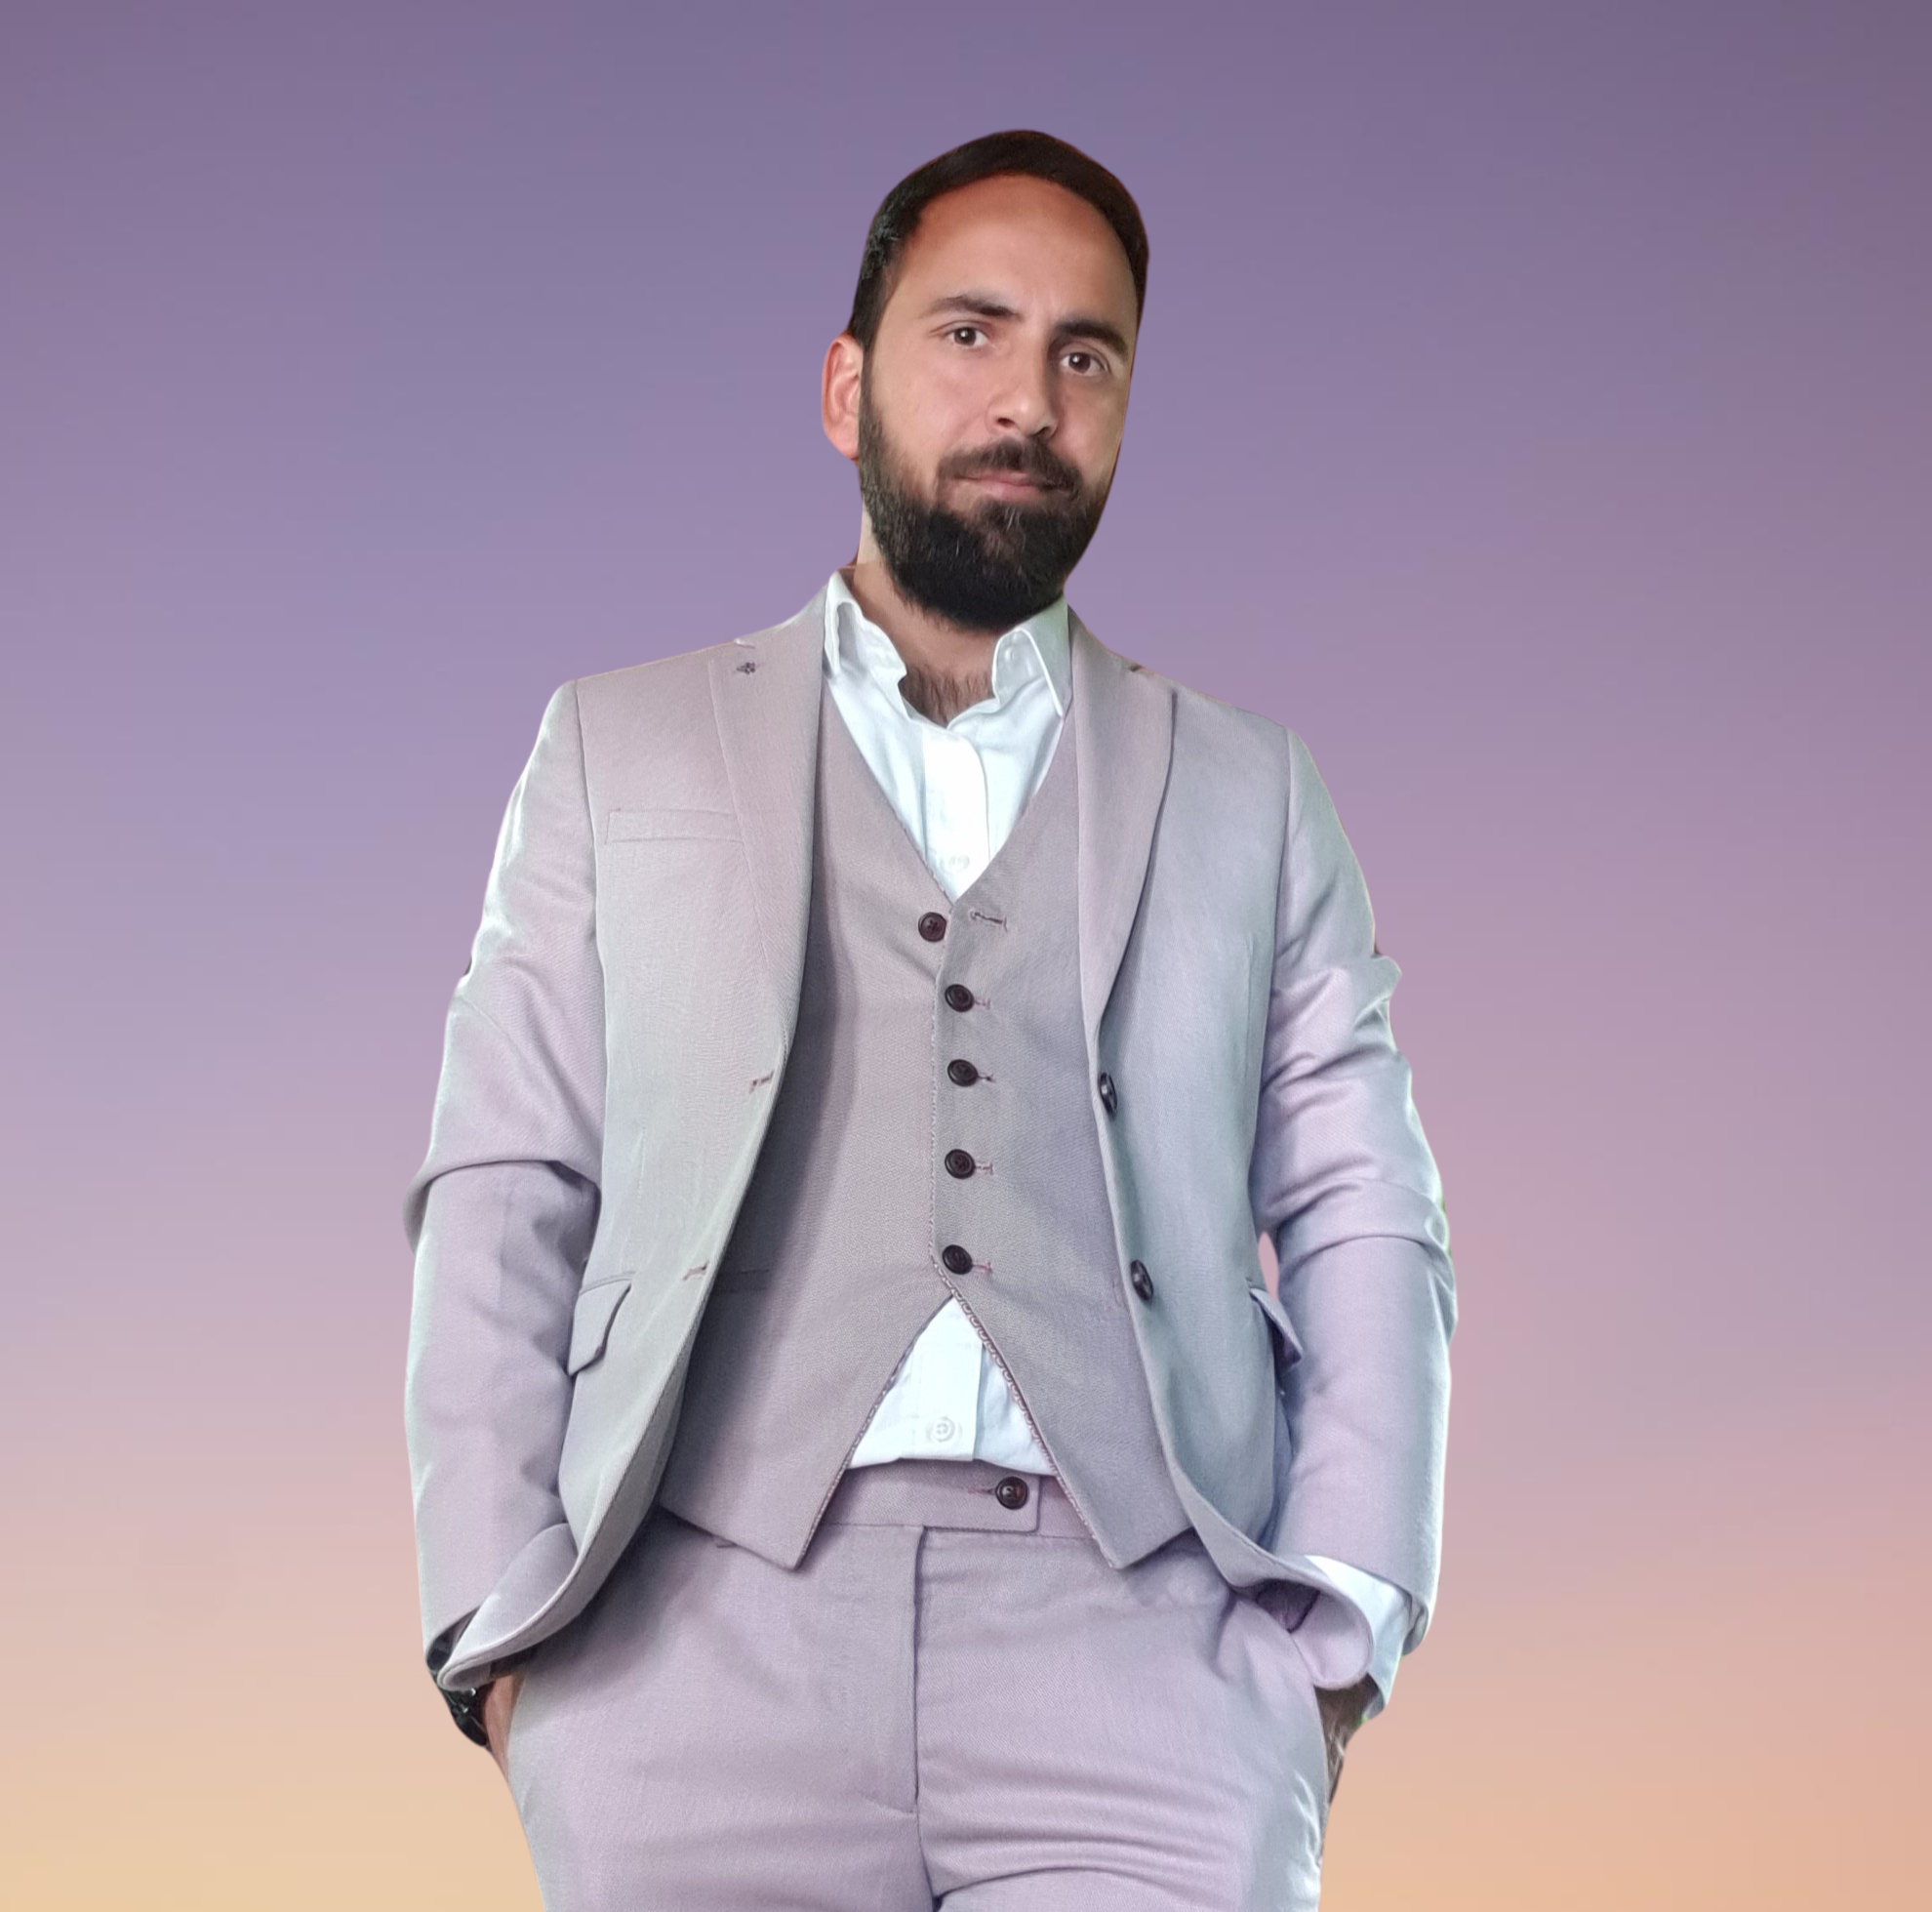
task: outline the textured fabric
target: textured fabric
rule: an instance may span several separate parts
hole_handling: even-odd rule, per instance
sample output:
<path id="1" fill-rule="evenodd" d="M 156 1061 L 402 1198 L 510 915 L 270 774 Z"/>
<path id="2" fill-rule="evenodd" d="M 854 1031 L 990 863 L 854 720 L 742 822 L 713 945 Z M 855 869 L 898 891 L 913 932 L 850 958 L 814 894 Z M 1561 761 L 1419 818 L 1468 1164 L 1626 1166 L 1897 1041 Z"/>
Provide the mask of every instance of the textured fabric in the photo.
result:
<path id="1" fill-rule="evenodd" d="M 572 682 L 553 695 L 500 830 L 469 966 L 455 988 L 427 1153 L 404 1199 L 417 1271 L 405 1397 L 425 1646 L 455 1636 L 438 1683 L 465 1688 L 581 1614 L 650 1509 L 677 1425 L 691 1352 L 719 1259 L 758 1159 L 796 1033 L 810 900 L 824 593 L 790 621 L 750 637 Z M 1305 746 L 1282 726 L 1140 671 L 1068 617 L 1077 762 L 1076 948 L 1088 1082 L 1116 1085 L 1114 1108 L 1091 1099 L 1116 1254 L 1172 1488 L 1223 1576 L 1295 1619 L 1320 1685 L 1351 1685 L 1369 1665 L 1369 1627 L 1332 1595 L 1309 1555 L 1349 1562 L 1413 1597 L 1419 1645 L 1435 1600 L 1454 1295 L 1440 1188 L 1388 1019 L 1397 966 L 1377 952 L 1363 878 Z M 1270 1235 L 1282 1272 L 1279 1303 L 1260 1285 L 1255 1231 Z"/>
<path id="2" fill-rule="evenodd" d="M 839 571 L 827 580 L 825 610 L 826 685 L 831 700 L 886 800 L 947 899 L 955 899 L 983 874 L 1049 769 L 1070 692 L 1067 604 L 1064 596 L 994 640 L 987 663 L 990 694 L 942 725 L 909 704 L 900 686 L 906 665 L 889 635 L 865 616 Z M 864 1465 L 905 1456 L 980 1457 L 1037 1472 L 1052 1471 L 996 1362 L 955 1301 L 950 1298 L 918 1336 L 868 1422 L 849 1464 Z"/>
<path id="3" fill-rule="evenodd" d="M 1125 1570 L 1107 1566 L 1051 1477 L 1032 1480 L 1025 1506 L 1008 1511 L 989 1490 L 1008 1472 L 993 1463 L 919 1459 L 848 1472 L 801 1566 L 787 1571 L 656 1510 L 584 1616 L 534 1655 L 511 1716 L 506 1766 L 548 1912 L 1297 1912 L 1316 1904 L 1327 1804 L 1325 1758 L 1310 1674 L 1291 1635 L 1228 1585 L 1192 1529 Z"/>
<path id="4" fill-rule="evenodd" d="M 990 695 L 941 725 L 910 705 L 901 689 L 906 664 L 890 636 L 864 615 L 840 571 L 826 580 L 824 615 L 826 686 L 849 732 L 890 805 L 946 896 L 956 898 L 988 865 L 1051 763 L 1071 693 L 1068 608 L 1064 596 L 994 640 L 989 661 Z M 980 1457 L 1037 1472 L 1052 1470 L 997 1363 L 955 1300 L 950 1299 L 917 1335 L 847 1464 L 865 1465 L 903 1456 Z M 1414 1617 L 1413 1605 L 1401 1589 L 1348 1564 L 1310 1553 L 1308 1560 L 1371 1629 L 1372 1714 L 1383 1710 Z M 1307 1618 L 1315 1631 L 1334 1630 L 1340 1609 L 1323 1600 Z"/>
<path id="5" fill-rule="evenodd" d="M 1041 1446 L 1112 1565 L 1137 1559 L 1189 1525 L 1169 1479 L 1129 1309 L 1143 1306 L 1120 1284 L 1082 1037 L 1072 876 L 1076 854 L 1077 724 L 1067 725 L 1049 771 L 993 861 L 952 906 L 895 816 L 828 694 L 821 697 L 811 901 L 796 1030 L 783 1088 L 693 1347 L 681 1418 L 657 1497 L 670 1510 L 781 1565 L 796 1564 L 854 1446 L 916 1332 L 954 1298 L 1000 1363 Z M 1274 1368 L 1267 1324 L 1250 1318 L 1251 1389 L 1271 1389 Z M 953 1273 L 941 1259 L 947 1244 L 970 1252 L 971 1270 Z M 953 1059 L 973 1062 L 979 1078 L 962 1086 L 946 1074 Z M 945 1163 L 962 1150 L 975 1171 L 960 1179 Z M 976 998 L 962 1011 L 945 1000 L 955 985 Z M 937 942 L 919 932 L 935 916 L 945 925 Z"/>

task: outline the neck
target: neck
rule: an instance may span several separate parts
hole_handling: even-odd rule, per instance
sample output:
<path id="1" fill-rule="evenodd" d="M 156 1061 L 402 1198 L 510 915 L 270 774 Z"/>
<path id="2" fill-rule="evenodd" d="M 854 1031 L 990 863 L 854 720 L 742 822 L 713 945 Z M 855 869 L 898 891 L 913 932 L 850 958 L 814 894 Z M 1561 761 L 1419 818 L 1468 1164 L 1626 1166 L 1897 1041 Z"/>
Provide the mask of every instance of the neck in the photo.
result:
<path id="1" fill-rule="evenodd" d="M 990 695 L 992 650 L 1002 631 L 968 630 L 941 618 L 905 597 L 888 573 L 867 525 L 863 523 L 859 553 L 845 573 L 850 590 L 865 617 L 888 635 L 907 667 L 901 688 L 908 703 L 936 723 L 947 723 L 952 715 Z"/>

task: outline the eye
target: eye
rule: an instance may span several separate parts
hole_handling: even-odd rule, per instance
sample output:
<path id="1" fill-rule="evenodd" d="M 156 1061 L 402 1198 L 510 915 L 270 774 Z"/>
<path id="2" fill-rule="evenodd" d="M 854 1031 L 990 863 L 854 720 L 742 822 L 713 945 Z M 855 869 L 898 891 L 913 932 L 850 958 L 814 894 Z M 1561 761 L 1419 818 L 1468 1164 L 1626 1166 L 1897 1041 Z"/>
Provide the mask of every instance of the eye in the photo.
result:
<path id="1" fill-rule="evenodd" d="M 1103 361 L 1095 353 L 1085 350 L 1075 350 L 1067 354 L 1066 363 L 1077 374 L 1085 376 L 1105 369 Z"/>
<path id="2" fill-rule="evenodd" d="M 969 324 L 959 324 L 948 329 L 948 335 L 955 344 L 971 345 L 974 339 L 983 335 L 981 327 Z"/>

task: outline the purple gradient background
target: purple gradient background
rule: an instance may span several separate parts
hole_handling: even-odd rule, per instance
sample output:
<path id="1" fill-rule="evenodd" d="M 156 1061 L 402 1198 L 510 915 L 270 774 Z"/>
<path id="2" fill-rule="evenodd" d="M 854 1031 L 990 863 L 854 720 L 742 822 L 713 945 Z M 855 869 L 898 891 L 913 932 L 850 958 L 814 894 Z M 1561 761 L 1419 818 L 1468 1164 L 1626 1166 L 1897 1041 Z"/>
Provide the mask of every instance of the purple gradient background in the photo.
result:
<path id="1" fill-rule="evenodd" d="M 1040 124 L 1093 150 L 1138 193 L 1153 237 L 1147 322 L 1115 496 L 1071 597 L 1114 648 L 1308 738 L 1369 875 L 1423 1114 L 1444 1169 L 1463 1296 L 1439 1621 L 1351 1758 L 1331 1834 L 1327 1905 L 1364 1909 L 1898 1904 L 1921 1883 L 1904 1822 L 1924 1782 L 1928 1272 L 1925 1234 L 1927 607 L 1932 604 L 1932 16 L 1916 5 L 1534 5 L 1217 8 L 15 5 L 0 25 L 0 572 L 7 799 L 7 1328 L 0 1357 L 10 1666 L 0 1758 L 0 1897 L 33 1907 L 537 1907 L 502 1781 L 450 1729 L 420 1666 L 400 1392 L 410 1276 L 399 1200 L 423 1149 L 447 996 L 465 958 L 501 810 L 556 683 L 776 622 L 853 551 L 857 488 L 817 428 L 816 385 L 876 200 L 911 165 L 983 130 Z"/>

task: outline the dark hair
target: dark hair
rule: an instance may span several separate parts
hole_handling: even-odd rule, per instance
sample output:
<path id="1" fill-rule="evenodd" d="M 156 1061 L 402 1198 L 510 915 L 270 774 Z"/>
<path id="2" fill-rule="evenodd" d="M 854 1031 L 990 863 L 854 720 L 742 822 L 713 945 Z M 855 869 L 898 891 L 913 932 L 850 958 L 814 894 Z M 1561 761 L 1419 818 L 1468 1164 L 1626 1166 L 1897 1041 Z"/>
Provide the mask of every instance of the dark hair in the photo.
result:
<path id="1" fill-rule="evenodd" d="M 1144 308 L 1148 254 L 1147 231 L 1135 201 L 1115 175 L 1069 143 L 1039 131 L 1016 130 L 987 135 L 955 147 L 925 163 L 894 186 L 877 209 L 868 230 L 847 331 L 869 350 L 896 275 L 896 265 L 927 207 L 939 197 L 989 178 L 1018 175 L 1039 178 L 1066 188 L 1094 206 L 1116 234 L 1125 253 L 1134 283 L 1138 316 Z"/>

